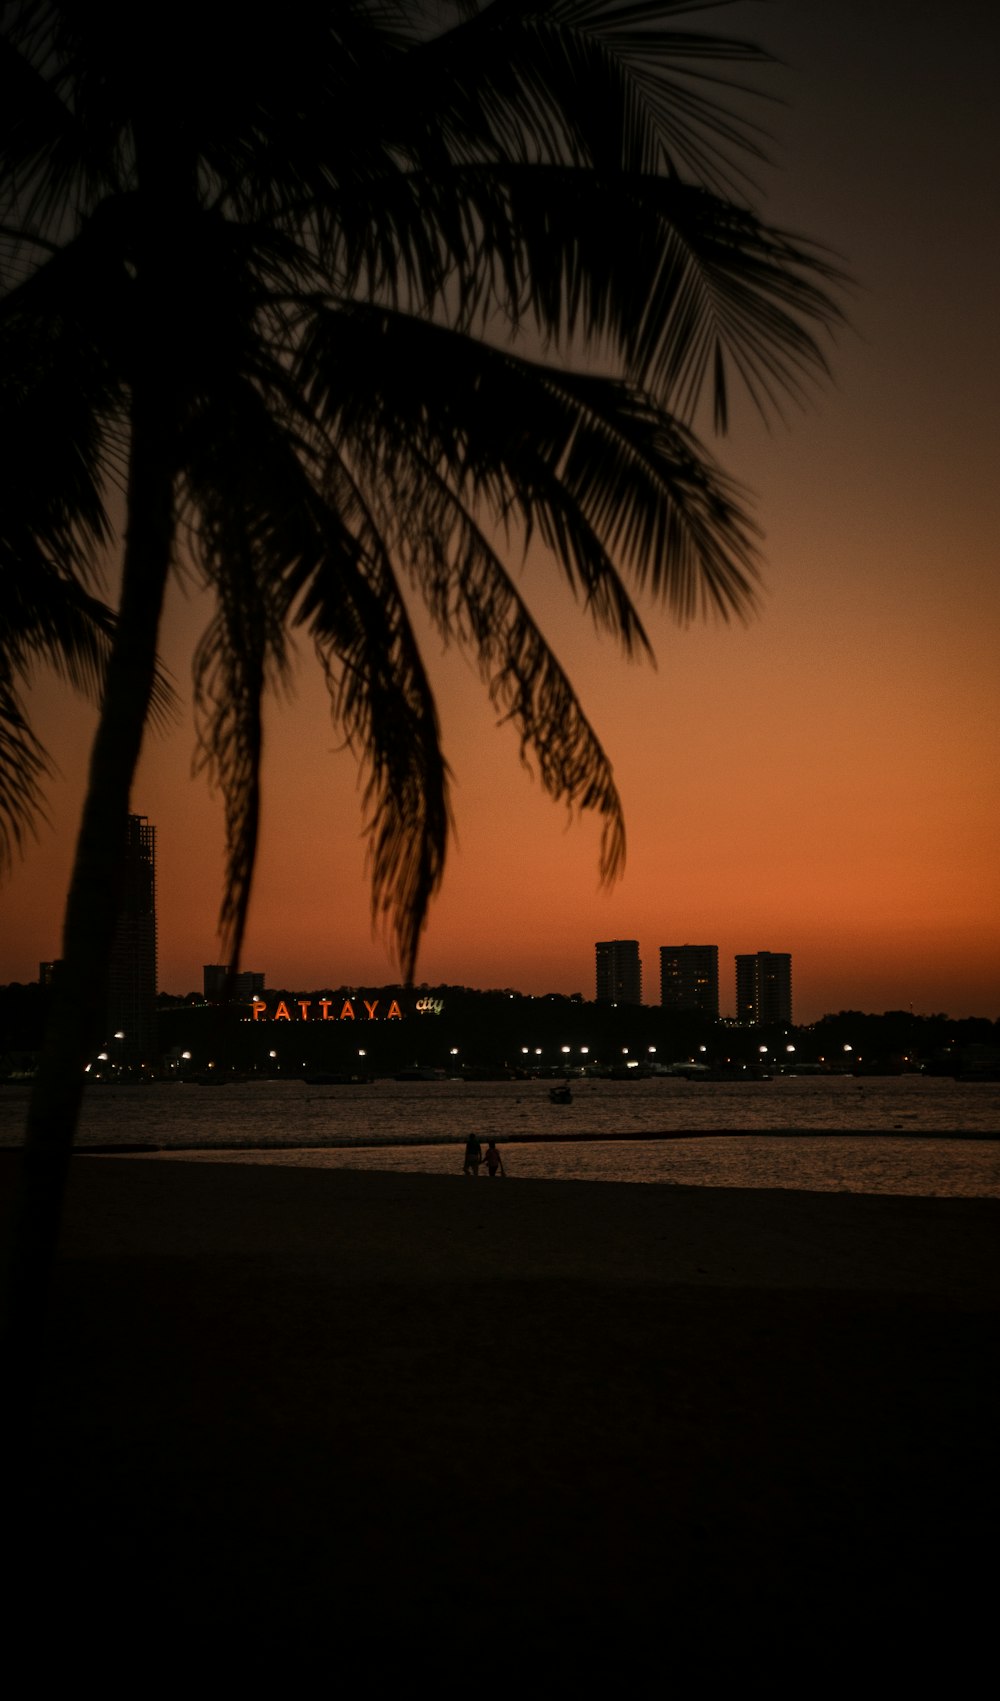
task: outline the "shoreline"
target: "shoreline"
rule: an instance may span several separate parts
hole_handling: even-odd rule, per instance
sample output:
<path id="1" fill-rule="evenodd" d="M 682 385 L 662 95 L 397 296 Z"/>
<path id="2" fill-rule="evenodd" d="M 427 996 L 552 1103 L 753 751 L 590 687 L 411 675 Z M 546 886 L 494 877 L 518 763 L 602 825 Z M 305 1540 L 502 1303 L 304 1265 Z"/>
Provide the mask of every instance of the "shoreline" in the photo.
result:
<path id="1" fill-rule="evenodd" d="M 1000 1131 L 933 1130 L 900 1128 L 863 1130 L 850 1128 L 728 1128 L 650 1131 L 642 1130 L 614 1135 L 606 1132 L 504 1133 L 502 1145 L 589 1143 L 638 1143 L 716 1139 L 879 1139 L 1000 1142 Z M 157 1155 L 264 1151 L 397 1150 L 451 1147 L 460 1152 L 465 1140 L 450 1136 L 417 1136 L 400 1139 L 362 1139 L 342 1137 L 291 1143 L 271 1137 L 236 1142 L 207 1140 L 163 1145 L 141 1142 L 128 1143 L 78 1144 L 73 1155 Z"/>

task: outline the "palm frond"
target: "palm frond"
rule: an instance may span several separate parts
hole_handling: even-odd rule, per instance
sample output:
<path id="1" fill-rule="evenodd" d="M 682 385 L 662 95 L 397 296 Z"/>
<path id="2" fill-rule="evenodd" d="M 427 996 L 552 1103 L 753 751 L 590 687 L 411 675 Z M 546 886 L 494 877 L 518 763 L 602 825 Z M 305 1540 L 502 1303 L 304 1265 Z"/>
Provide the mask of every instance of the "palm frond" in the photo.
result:
<path id="1" fill-rule="evenodd" d="M 42 785 L 51 775 L 51 764 L 42 746 L 30 726 L 21 700 L 5 667 L 0 661 L 0 875 L 7 872 L 29 833 L 34 833 L 36 820 L 44 813 Z"/>
<path id="2" fill-rule="evenodd" d="M 419 941 L 430 901 L 441 884 L 451 823 L 448 768 L 443 755 L 435 700 L 396 573 L 390 544 L 344 453 L 331 450 L 322 469 L 322 489 L 311 509 L 319 536 L 329 537 L 329 548 L 309 569 L 303 558 L 291 579 L 299 599 L 296 620 L 310 632 L 330 693 L 333 716 L 367 776 L 362 797 L 371 877 L 373 920 L 386 923 L 406 981 L 412 980 Z M 355 547 L 345 547 L 342 530 L 346 523 Z"/>
<path id="3" fill-rule="evenodd" d="M 408 115 L 417 99 L 438 115 L 439 132 L 451 146 L 453 158 L 589 162 L 624 170 L 656 166 L 729 192 L 746 181 L 745 160 L 762 158 L 762 132 L 757 122 L 739 111 L 739 97 L 760 98 L 758 86 L 733 75 L 731 67 L 744 64 L 758 70 L 770 57 L 748 42 L 671 26 L 679 16 L 712 7 L 671 4 L 668 0 L 646 6 L 554 0 L 552 4 L 494 0 L 454 26 L 415 43 L 405 66 L 405 92 L 390 91 L 391 109 Z"/>
<path id="4" fill-rule="evenodd" d="M 219 926 L 227 961 L 238 966 L 246 924 L 259 831 L 262 701 L 265 689 L 286 676 L 288 598 L 284 582 L 287 560 L 273 506 L 283 493 L 276 488 L 275 465 L 287 485 L 285 446 L 252 388 L 240 385 L 227 410 L 220 406 L 194 422 L 186 435 L 183 478 L 189 549 L 215 593 L 216 612 L 195 653 L 193 672 L 198 748 L 194 770 L 207 773 L 223 794 L 226 825 L 226 864 Z M 242 403 L 242 419 L 238 430 L 232 409 Z"/>
<path id="5" fill-rule="evenodd" d="M 502 558 L 443 474 L 414 453 L 414 485 L 401 515 L 397 513 L 395 549 L 421 594 L 445 643 L 456 640 L 471 651 L 501 722 L 511 721 L 519 735 L 521 760 L 530 773 L 535 759 L 541 784 L 548 795 L 571 809 L 594 811 L 603 821 L 599 866 L 602 880 L 610 883 L 623 872 L 626 826 L 612 766 L 565 672 L 516 587 Z"/>
<path id="6" fill-rule="evenodd" d="M 288 620 L 308 629 L 330 688 L 334 722 L 370 772 L 364 799 L 375 914 L 385 917 L 406 972 L 411 973 L 428 902 L 440 883 L 448 828 L 447 775 L 433 700 L 405 607 L 378 539 L 342 467 L 308 441 L 303 413 L 284 396 L 279 374 L 267 397 L 245 381 L 231 392 L 225 413 L 216 408 L 190 427 L 185 437 L 185 486 L 191 511 L 191 544 L 203 571 L 216 590 L 220 608 L 196 655 L 195 680 L 199 722 L 199 764 L 224 791 L 227 827 L 227 869 L 220 925 L 229 960 L 236 962 L 245 926 L 259 819 L 261 738 L 260 703 L 264 689 L 286 675 Z"/>
<path id="7" fill-rule="evenodd" d="M 45 553 L 87 582 L 98 578 L 113 531 L 105 503 L 123 453 L 124 432 L 121 339 L 131 311 L 123 276 L 110 262 L 101 242 L 90 232 L 48 259 L 0 301 L 0 421 L 6 446 L 6 469 L 18 501 L 8 506 L 0 527 L 34 537 Z"/>
<path id="8" fill-rule="evenodd" d="M 495 525 L 516 517 L 528 539 L 536 528 L 598 625 L 619 637 L 627 649 L 645 643 L 641 623 L 623 583 L 622 571 L 652 590 L 682 620 L 689 619 L 703 598 L 721 613 L 746 611 L 752 600 L 754 533 L 734 487 L 685 427 L 627 384 L 529 361 L 440 327 L 380 307 L 353 305 L 316 312 L 299 352 L 312 402 L 328 432 L 370 454 L 373 472 L 403 511 L 417 485 L 407 459 L 417 450 L 425 466 L 442 466 L 453 487 L 484 506 Z"/>
<path id="9" fill-rule="evenodd" d="M 25 675 L 38 658 L 63 675 L 76 689 L 96 702 L 100 695 L 115 619 L 113 612 L 47 559 L 33 538 L 20 539 L 20 547 L 11 548 L 7 539 L 0 540 L 0 653 L 11 668 Z"/>

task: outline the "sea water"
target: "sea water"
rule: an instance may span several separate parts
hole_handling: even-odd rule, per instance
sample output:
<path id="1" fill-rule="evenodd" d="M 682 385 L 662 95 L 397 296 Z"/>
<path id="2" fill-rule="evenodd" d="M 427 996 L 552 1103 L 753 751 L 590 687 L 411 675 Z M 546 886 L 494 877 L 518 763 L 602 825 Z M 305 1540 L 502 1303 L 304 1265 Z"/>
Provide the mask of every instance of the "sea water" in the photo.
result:
<path id="1" fill-rule="evenodd" d="M 761 1082 L 691 1082 L 677 1078 L 574 1081 L 569 1105 L 552 1105 L 547 1082 L 394 1082 L 322 1087 L 299 1081 L 246 1083 L 207 1088 L 194 1083 L 91 1087 L 85 1096 L 78 1145 L 243 1161 L 327 1165 L 459 1174 L 465 1140 L 471 1131 L 502 1146 L 507 1176 L 942 1196 L 1000 1197 L 1000 1084 L 918 1076 L 856 1078 L 784 1076 Z M 0 1092 L 0 1145 L 16 1145 L 22 1138 L 28 1087 L 8 1084 Z"/>

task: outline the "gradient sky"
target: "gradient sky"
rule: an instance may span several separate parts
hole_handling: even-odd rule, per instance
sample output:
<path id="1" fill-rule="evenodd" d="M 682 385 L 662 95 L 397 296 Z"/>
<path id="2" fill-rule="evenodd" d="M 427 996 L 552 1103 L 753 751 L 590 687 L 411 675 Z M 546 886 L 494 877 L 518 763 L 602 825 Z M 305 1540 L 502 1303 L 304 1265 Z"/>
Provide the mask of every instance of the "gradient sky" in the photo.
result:
<path id="1" fill-rule="evenodd" d="M 816 6 L 778 0 L 719 11 L 717 23 L 764 43 L 786 63 L 768 82 L 787 104 L 768 113 L 777 165 L 765 178 L 767 216 L 835 248 L 858 281 L 830 383 L 807 412 L 765 430 L 741 407 L 718 454 L 753 491 L 764 532 L 765 592 L 752 624 L 678 627 L 644 607 L 659 666 L 631 665 L 597 638 L 539 558 L 529 561 L 525 580 L 531 600 L 612 759 L 627 813 L 627 874 L 611 891 L 598 887 L 596 822 L 568 820 L 522 769 L 510 730 L 499 730 L 469 664 L 451 651 L 435 665 L 458 834 L 418 961 L 417 980 L 594 995 L 594 941 L 622 936 L 640 940 L 647 1002 L 658 1002 L 658 946 L 686 942 L 719 944 L 723 1015 L 734 1007 L 733 954 L 758 949 L 793 952 L 794 1018 L 807 1022 L 843 1007 L 1000 1016 L 1000 665 L 1000 482 L 996 469 L 1000 399 L 1000 223 L 995 178 L 999 139 L 995 95 L 1000 29 L 993 0 L 961 0 L 950 8 L 896 0 Z M 269 708 L 262 849 L 244 961 L 279 986 L 380 984 L 396 972 L 382 940 L 372 936 L 355 768 L 336 748 L 322 685 L 305 646 L 294 701 Z M 148 736 L 132 803 L 157 826 L 160 987 L 177 993 L 200 988 L 202 963 L 215 959 L 223 838 L 221 805 L 191 773 L 193 734 L 188 710 L 168 734 Z M 62 777 L 50 790 L 50 820 L 0 896 L 0 981 L 35 979 L 39 961 L 59 955 L 61 918 L 93 717 L 74 697 L 41 682 L 32 702 Z M 180 685 L 207 612 L 174 593 L 163 652 Z"/>

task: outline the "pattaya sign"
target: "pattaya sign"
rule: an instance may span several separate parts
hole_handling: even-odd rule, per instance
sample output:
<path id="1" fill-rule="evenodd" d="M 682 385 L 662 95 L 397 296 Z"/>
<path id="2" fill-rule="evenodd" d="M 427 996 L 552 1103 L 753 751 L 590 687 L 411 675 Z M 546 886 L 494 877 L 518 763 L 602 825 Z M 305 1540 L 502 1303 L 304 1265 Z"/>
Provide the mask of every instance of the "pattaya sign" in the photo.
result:
<path id="1" fill-rule="evenodd" d="M 253 1020 L 288 1021 L 351 1021 L 404 1020 L 404 1013 L 397 999 L 384 1000 L 353 997 L 341 1000 L 327 999 L 282 999 L 272 1006 L 262 999 L 254 999 L 251 1007 Z M 422 996 L 415 1001 L 414 1007 L 417 1014 L 442 1014 L 444 1000 Z"/>

